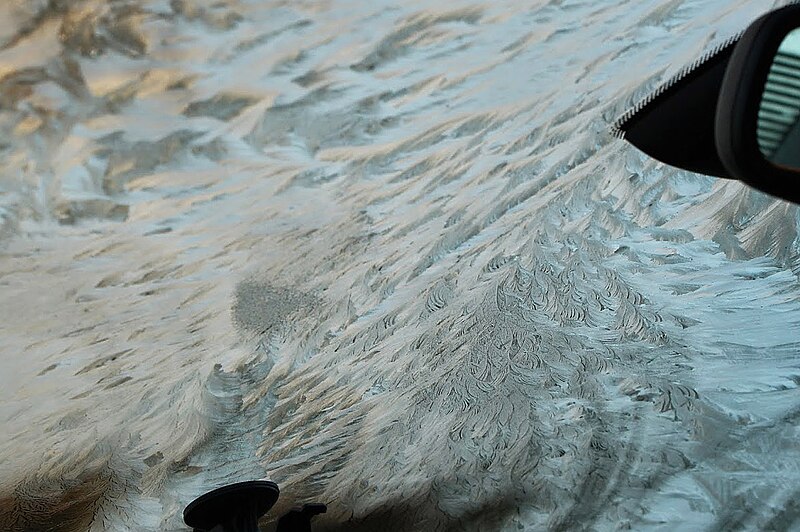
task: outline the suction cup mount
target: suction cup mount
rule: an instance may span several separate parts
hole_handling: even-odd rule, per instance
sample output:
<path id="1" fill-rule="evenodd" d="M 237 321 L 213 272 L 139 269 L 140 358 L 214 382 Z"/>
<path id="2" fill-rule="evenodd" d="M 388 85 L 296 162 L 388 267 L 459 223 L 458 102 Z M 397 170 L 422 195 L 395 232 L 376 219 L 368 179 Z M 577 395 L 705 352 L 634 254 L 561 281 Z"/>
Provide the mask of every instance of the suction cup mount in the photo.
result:
<path id="1" fill-rule="evenodd" d="M 276 483 L 260 480 L 242 482 L 218 488 L 199 497 L 190 503 L 183 512 L 184 522 L 198 532 L 258 532 L 258 519 L 266 513 L 276 502 L 280 492 Z"/>
<path id="2" fill-rule="evenodd" d="M 259 532 L 258 521 L 276 502 L 280 492 L 276 483 L 260 480 L 242 482 L 218 488 L 199 497 L 190 503 L 183 512 L 184 522 L 196 532 Z M 290 511 L 278 520 L 277 532 L 311 532 L 311 520 L 314 516 L 327 512 L 326 504 L 312 503 Z"/>

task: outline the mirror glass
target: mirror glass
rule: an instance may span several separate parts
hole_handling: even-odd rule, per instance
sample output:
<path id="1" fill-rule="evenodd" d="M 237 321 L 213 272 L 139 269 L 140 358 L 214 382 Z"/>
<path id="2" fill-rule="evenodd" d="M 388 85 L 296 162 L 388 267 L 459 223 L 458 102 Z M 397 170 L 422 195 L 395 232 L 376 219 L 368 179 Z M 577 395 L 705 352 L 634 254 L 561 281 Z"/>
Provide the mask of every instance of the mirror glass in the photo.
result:
<path id="1" fill-rule="evenodd" d="M 760 105 L 758 119 L 757 134 L 759 149 L 766 159 L 775 164 L 800 169 L 800 28 L 792 31 L 784 38 L 772 63 Z"/>

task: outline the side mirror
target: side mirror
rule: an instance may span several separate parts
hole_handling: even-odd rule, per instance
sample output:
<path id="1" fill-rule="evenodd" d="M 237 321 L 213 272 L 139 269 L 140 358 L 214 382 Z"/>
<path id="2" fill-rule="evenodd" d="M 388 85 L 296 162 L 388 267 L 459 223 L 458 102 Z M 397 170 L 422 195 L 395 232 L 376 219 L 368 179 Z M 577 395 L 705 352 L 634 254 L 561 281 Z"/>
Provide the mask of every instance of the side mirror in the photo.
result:
<path id="1" fill-rule="evenodd" d="M 754 22 L 744 33 L 733 51 L 722 83 L 716 112 L 715 139 L 717 152 L 724 165 L 733 177 L 768 193 L 800 204 L 800 5 L 791 5 L 767 14 Z"/>
<path id="2" fill-rule="evenodd" d="M 800 203 L 800 2 L 769 12 L 755 21 L 739 36 L 733 38 L 685 69 L 624 115 L 613 125 L 612 131 L 654 158 L 672 166 L 717 177 L 740 180 L 757 189 L 796 203 Z"/>

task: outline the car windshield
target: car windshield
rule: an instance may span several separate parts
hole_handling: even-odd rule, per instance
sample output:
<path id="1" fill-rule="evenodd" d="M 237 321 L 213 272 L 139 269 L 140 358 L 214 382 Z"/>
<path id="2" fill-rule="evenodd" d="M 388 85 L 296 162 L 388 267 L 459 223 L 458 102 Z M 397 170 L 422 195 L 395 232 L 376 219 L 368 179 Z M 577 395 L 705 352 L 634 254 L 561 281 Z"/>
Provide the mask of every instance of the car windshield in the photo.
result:
<path id="1" fill-rule="evenodd" d="M 608 134 L 609 123 L 683 67 L 743 29 L 771 6 L 762 0 L 527 0 L 386 1 L 382 0 L 75 0 L 0 2 L 0 511 L 0 530 L 187 530 L 181 512 L 196 497 L 229 484 L 264 479 L 280 485 L 280 498 L 261 524 L 270 528 L 289 509 L 311 502 L 328 506 L 313 522 L 325 530 L 671 530 L 786 529 L 797 526 L 800 284 L 797 208 L 733 181 L 718 180 L 665 166 Z"/>

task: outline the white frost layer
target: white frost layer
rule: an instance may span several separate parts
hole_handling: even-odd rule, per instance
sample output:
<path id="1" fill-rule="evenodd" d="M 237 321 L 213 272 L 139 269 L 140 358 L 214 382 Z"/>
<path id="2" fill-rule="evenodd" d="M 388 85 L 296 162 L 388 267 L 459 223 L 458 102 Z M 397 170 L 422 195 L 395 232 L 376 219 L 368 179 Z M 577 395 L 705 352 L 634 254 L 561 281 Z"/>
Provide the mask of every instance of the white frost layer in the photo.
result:
<path id="1" fill-rule="evenodd" d="M 798 249 L 796 208 L 740 186 L 663 167 L 606 134 L 608 123 L 664 79 L 769 7 L 755 0 L 617 1 L 576 0 L 401 2 L 350 0 L 274 2 L 224 1 L 18 2 L 0 6 L 0 154 L 0 529 L 182 530 L 180 510 L 197 495 L 225 483 L 266 476 L 280 483 L 282 495 L 274 515 L 305 500 L 326 502 L 330 511 L 317 523 L 346 530 L 736 529 L 784 529 L 797 525 L 798 446 Z"/>

